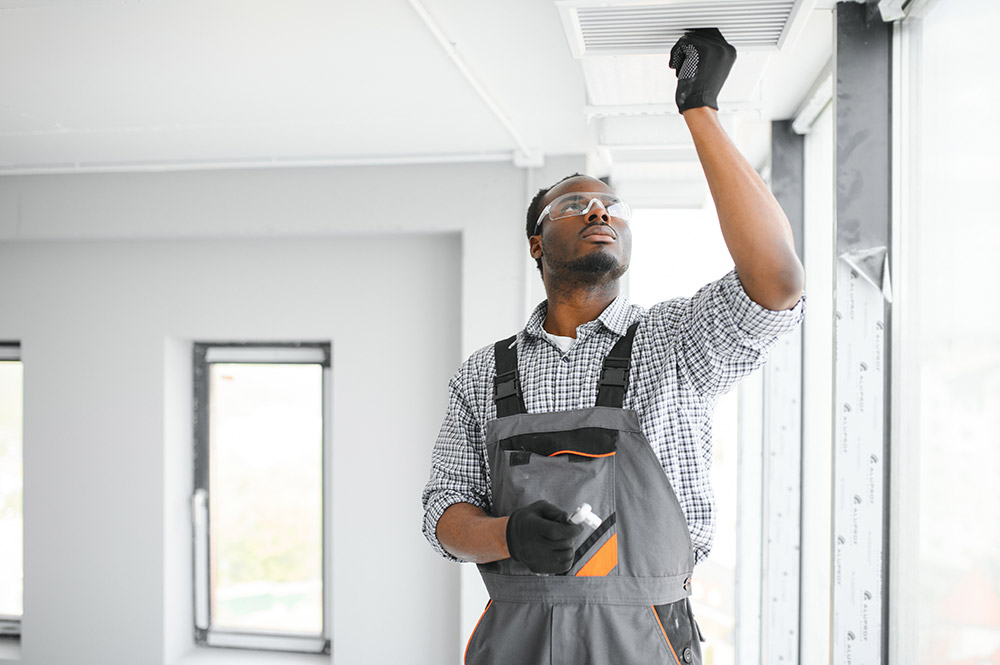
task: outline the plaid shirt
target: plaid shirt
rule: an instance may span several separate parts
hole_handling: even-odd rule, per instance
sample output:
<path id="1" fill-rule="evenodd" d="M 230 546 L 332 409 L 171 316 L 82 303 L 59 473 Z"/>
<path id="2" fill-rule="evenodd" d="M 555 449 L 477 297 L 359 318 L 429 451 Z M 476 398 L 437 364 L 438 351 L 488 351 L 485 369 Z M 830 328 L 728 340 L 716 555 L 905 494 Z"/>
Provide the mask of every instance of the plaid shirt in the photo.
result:
<path id="1" fill-rule="evenodd" d="M 578 327 L 576 342 L 565 354 L 546 336 L 543 327 L 548 302 L 541 302 L 517 337 L 518 370 L 526 408 L 529 413 L 562 411 L 595 406 L 602 361 L 632 322 L 642 320 L 634 339 L 629 384 L 622 407 L 636 411 L 643 430 L 677 496 L 691 533 L 697 563 L 704 559 L 711 549 L 715 526 L 714 498 L 709 475 L 712 457 L 712 416 L 716 398 L 764 363 L 778 336 L 793 329 L 803 317 L 804 297 L 789 311 L 770 311 L 749 299 L 734 271 L 700 289 L 693 298 L 678 298 L 657 304 L 647 311 L 619 295 L 596 319 Z M 497 416 L 493 399 L 494 353 L 492 344 L 474 353 L 450 380 L 448 410 L 432 453 L 430 477 L 423 493 L 424 535 L 438 552 L 450 560 L 458 560 L 444 550 L 436 536 L 436 524 L 448 506 L 464 501 L 492 513 L 491 474 L 486 455 L 485 425 Z"/>

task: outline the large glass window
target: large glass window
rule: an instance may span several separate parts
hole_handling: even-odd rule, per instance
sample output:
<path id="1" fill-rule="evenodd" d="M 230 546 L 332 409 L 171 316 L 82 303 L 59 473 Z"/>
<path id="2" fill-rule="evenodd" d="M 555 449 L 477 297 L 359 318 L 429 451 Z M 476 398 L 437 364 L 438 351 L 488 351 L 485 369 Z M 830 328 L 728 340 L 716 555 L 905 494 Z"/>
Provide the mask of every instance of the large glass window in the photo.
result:
<path id="1" fill-rule="evenodd" d="M 19 345 L 15 343 L 0 343 L 0 635 L 16 635 L 20 633 L 20 622 L 23 611 L 23 478 L 22 463 L 23 373 Z"/>
<path id="2" fill-rule="evenodd" d="M 630 223 L 633 233 L 633 248 L 628 283 L 630 302 L 647 307 L 674 297 L 690 297 L 702 286 L 721 277 L 733 268 L 733 262 L 723 239 L 714 208 L 694 210 L 636 210 Z M 713 427 L 713 454 L 711 474 L 716 500 L 716 531 L 713 549 L 708 559 L 699 564 L 693 578 L 692 603 L 695 615 L 706 640 L 703 649 L 704 661 L 716 665 L 731 665 L 736 662 L 736 576 L 738 557 L 738 523 L 741 517 L 738 508 L 738 392 L 734 390 L 720 398 L 716 406 Z M 754 507 L 759 522 L 759 501 Z"/>
<path id="3" fill-rule="evenodd" d="M 328 650 L 324 605 L 324 409 L 329 360 L 329 346 L 222 346 L 198 344 L 195 349 L 197 463 L 195 505 L 196 628 L 201 639 L 211 645 L 303 651 Z"/>
<path id="4" fill-rule="evenodd" d="M 1000 394 L 1000 303 L 996 290 L 1000 238 L 996 194 L 1000 189 L 1000 126 L 998 122 L 1000 53 L 996 46 L 996 26 L 1000 25 L 1000 4 L 992 0 L 949 0 L 936 3 L 924 18 L 910 26 L 920 37 L 908 63 L 915 90 L 907 108 L 917 125 L 909 145 L 916 152 L 912 186 L 912 214 L 903 220 L 903 229 L 913 240 L 907 247 L 914 249 L 908 305 L 916 309 L 917 326 L 910 333 L 904 364 L 918 379 L 919 392 L 902 419 L 916 423 L 917 440 L 900 441 L 904 454 L 919 453 L 919 529 L 919 581 L 919 622 L 919 630 L 911 637 L 919 642 L 919 663 L 995 663 L 1000 656 Z"/>

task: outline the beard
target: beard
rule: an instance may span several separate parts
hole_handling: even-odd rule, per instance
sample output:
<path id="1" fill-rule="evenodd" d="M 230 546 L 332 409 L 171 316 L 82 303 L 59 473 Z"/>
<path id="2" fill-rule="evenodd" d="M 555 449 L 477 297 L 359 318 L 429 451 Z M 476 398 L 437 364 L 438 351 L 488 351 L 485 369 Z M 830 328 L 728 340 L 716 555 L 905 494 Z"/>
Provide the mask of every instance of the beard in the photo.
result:
<path id="1" fill-rule="evenodd" d="M 558 252 L 552 253 L 543 241 L 543 252 L 547 255 L 549 265 L 554 275 L 558 275 L 562 279 L 585 284 L 595 284 L 615 280 L 621 277 L 628 269 L 628 263 L 623 263 L 615 256 L 608 252 L 602 251 L 595 251 L 573 259 L 564 259 Z"/>
<path id="2" fill-rule="evenodd" d="M 576 274 L 583 275 L 594 275 L 592 276 L 605 275 L 615 272 L 621 265 L 616 258 L 603 252 L 594 252 L 578 258 L 565 264 L 565 268 Z"/>

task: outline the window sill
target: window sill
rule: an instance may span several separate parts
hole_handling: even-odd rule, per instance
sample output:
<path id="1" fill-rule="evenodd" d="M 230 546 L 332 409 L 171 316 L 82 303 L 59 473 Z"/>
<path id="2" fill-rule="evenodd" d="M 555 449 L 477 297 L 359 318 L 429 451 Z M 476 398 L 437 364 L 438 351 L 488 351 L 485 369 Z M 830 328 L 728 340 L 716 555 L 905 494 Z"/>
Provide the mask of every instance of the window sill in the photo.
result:
<path id="1" fill-rule="evenodd" d="M 0 640 L 0 665 L 20 663 L 21 659 L 20 637 L 2 637 Z"/>
<path id="2" fill-rule="evenodd" d="M 209 647 L 195 647 L 191 652 L 176 661 L 172 665 L 243 665 L 247 664 L 260 665 L 330 665 L 332 656 L 323 654 L 308 654 L 273 651 L 262 651 L 231 648 Z"/>

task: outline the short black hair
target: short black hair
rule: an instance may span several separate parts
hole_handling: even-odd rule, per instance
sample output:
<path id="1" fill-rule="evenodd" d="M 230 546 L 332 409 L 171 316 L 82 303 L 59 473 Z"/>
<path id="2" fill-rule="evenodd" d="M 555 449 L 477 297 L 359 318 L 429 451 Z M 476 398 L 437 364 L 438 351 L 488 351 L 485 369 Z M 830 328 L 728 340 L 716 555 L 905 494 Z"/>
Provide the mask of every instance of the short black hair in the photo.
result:
<path id="1" fill-rule="evenodd" d="M 535 230 L 542 206 L 541 205 L 543 199 L 549 192 L 553 188 L 565 181 L 572 178 L 585 176 L 585 174 L 578 173 L 574 173 L 566 176 L 549 186 L 539 189 L 529 204 L 526 215 L 526 236 L 529 238 L 535 235 Z M 540 258 L 536 258 L 536 264 L 540 273 L 542 272 L 542 262 Z"/>

